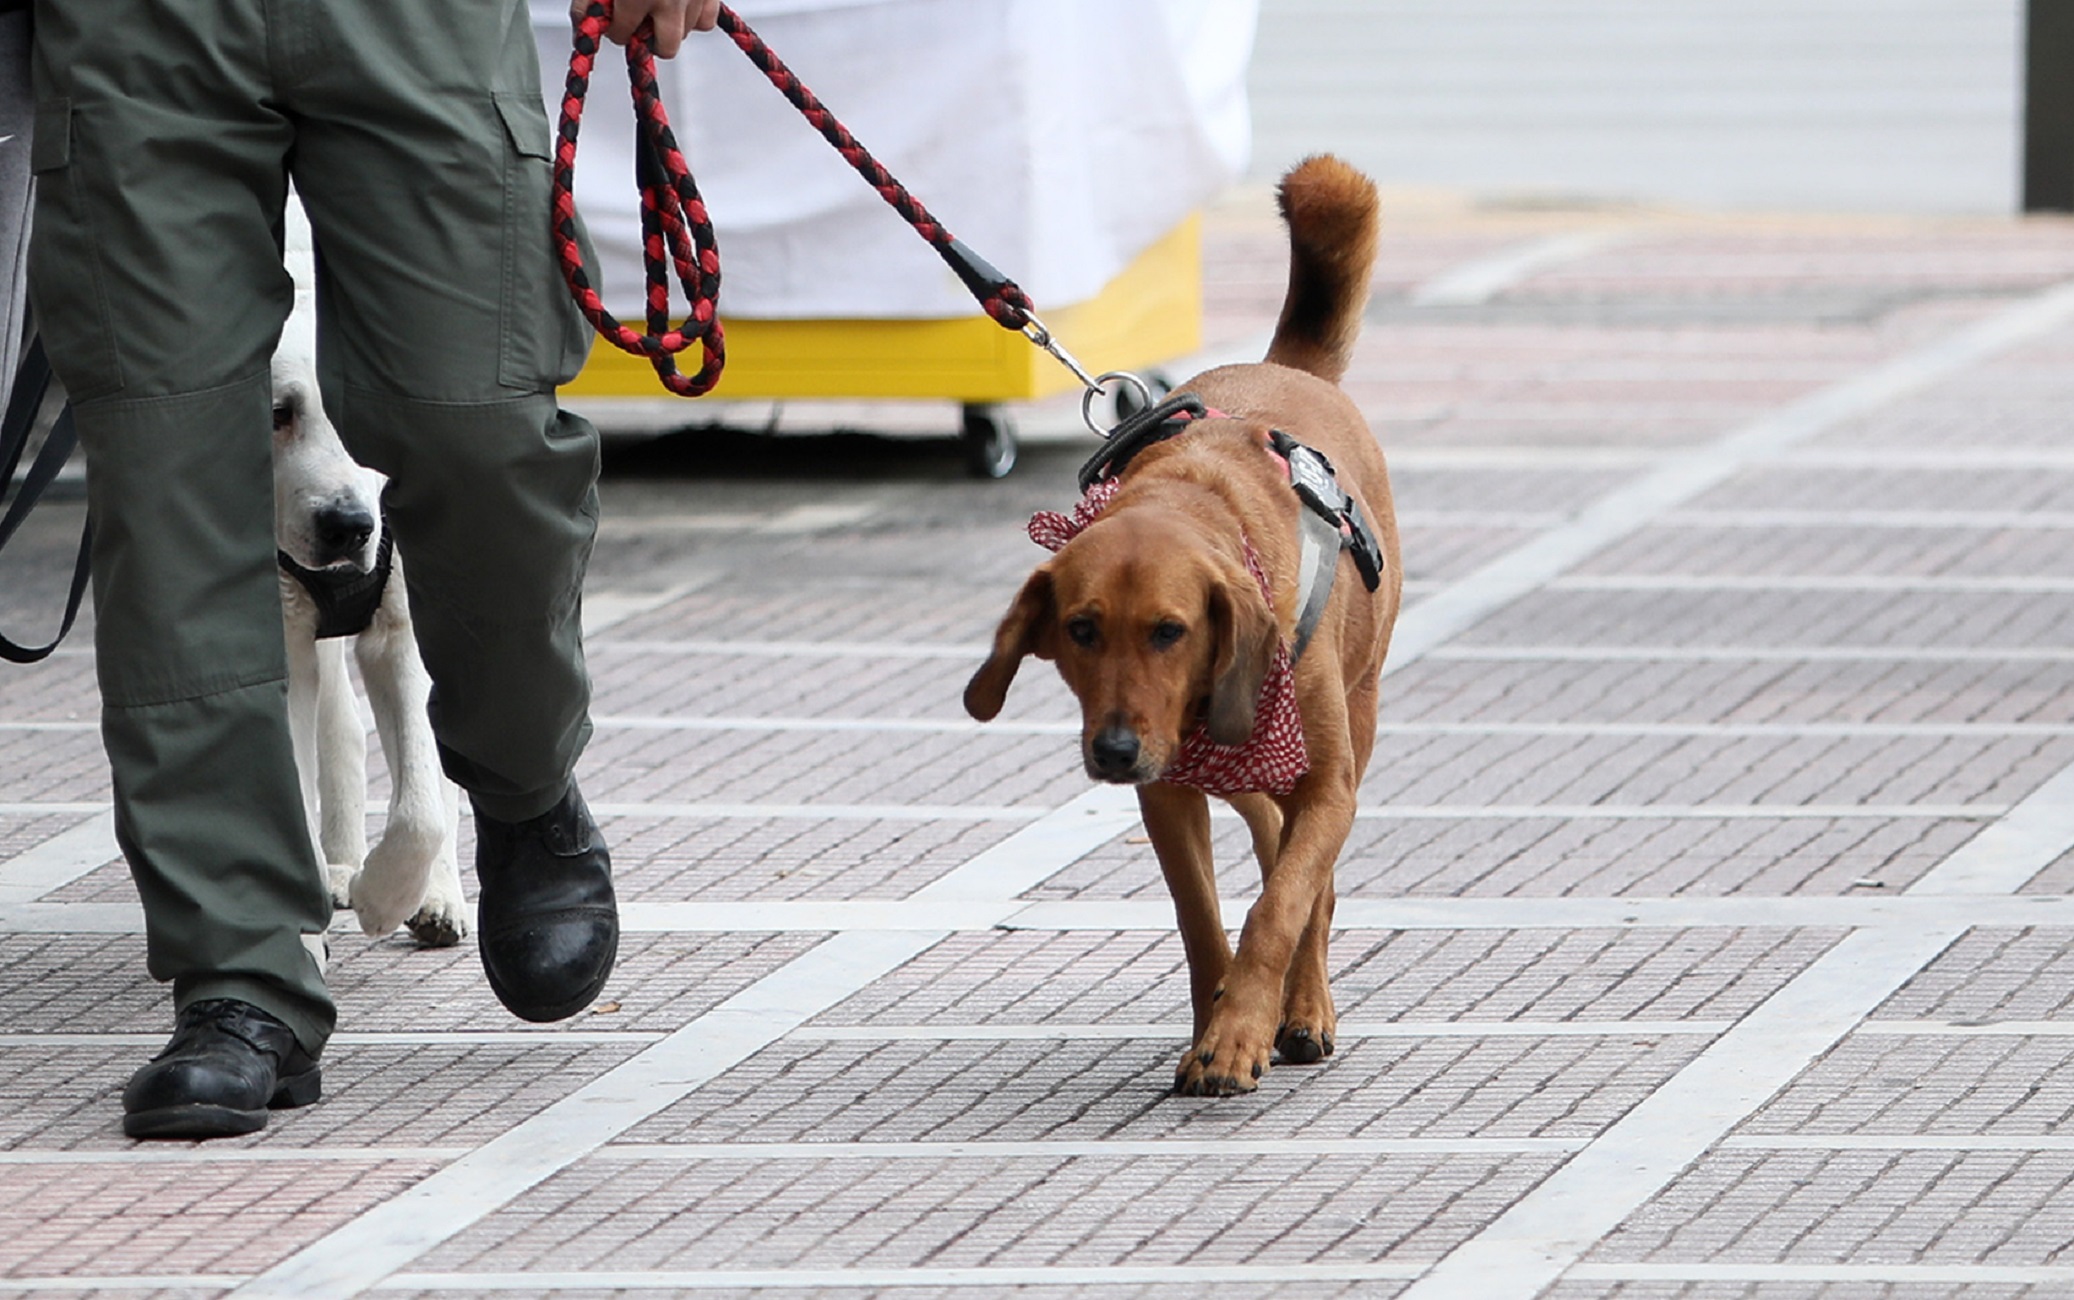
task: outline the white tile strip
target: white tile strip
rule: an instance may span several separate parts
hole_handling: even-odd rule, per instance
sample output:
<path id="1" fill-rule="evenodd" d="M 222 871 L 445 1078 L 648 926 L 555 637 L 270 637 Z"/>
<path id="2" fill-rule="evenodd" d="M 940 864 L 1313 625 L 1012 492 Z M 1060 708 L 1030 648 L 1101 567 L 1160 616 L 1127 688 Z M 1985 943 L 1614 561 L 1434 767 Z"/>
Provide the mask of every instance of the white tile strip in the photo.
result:
<path id="1" fill-rule="evenodd" d="M 937 943 L 945 931 L 879 931 L 836 934 L 650 1047 L 471 1153 L 301 1250 L 237 1290 L 236 1296 L 313 1300 L 358 1295 L 462 1230 Z M 1054 874 L 1121 831 L 1135 819 L 1135 802 L 1106 786 L 1090 792 L 990 848 L 923 891 L 932 903 L 991 902 L 997 916 L 1013 909 L 1015 895 Z"/>
<path id="2" fill-rule="evenodd" d="M 1458 1247 L 1405 1293 L 1405 1300 L 1528 1300 L 1562 1277 L 1587 1251 L 1963 933 L 1958 927 L 1939 925 L 1916 930 L 1859 931 L 1850 935 L 1774 995 L 1465 1244 Z"/>
<path id="3" fill-rule="evenodd" d="M 1376 735 L 1393 737 L 1724 738 L 1984 738 L 2074 736 L 2074 723 L 2001 722 L 1815 722 L 1709 723 L 1481 721 L 1380 722 Z M 604 715 L 592 720 L 600 731 L 824 733 L 1077 736 L 1082 728 L 1078 722 L 996 720 L 982 725 L 965 718 L 913 719 L 717 716 Z"/>
<path id="4" fill-rule="evenodd" d="M 1976 1263 L 1935 1264 L 1711 1263 L 1657 1263 L 1611 1264 L 1594 1263 L 1573 1268 L 1565 1277 L 1581 1281 L 1628 1281 L 1674 1283 L 1828 1283 L 1909 1286 L 2037 1286 L 2045 1289 L 2038 1294 L 2074 1294 L 2074 1265 L 2011 1265 Z"/>
<path id="5" fill-rule="evenodd" d="M 1695 510 L 1672 512 L 1658 522 L 1664 527 L 1757 529 L 1761 530 L 1843 528 L 1857 531 L 1876 530 L 1931 531 L 1945 529 L 2009 531 L 2052 531 L 2074 529 L 2074 512 L 2054 511 L 1906 510 L 1819 510 L 1797 509 Z"/>
<path id="6" fill-rule="evenodd" d="M 1213 1138 L 1099 1139 L 1086 1140 L 982 1141 L 613 1144 L 599 1149 L 592 1158 L 600 1160 L 677 1162 L 723 1160 L 1051 1159 L 1210 1158 L 1257 1159 L 1263 1157 L 1371 1157 L 1396 1155 L 1503 1156 L 1522 1153 L 1573 1152 L 1586 1145 L 1585 1138 L 1359 1137 L 1307 1138 L 1296 1137 L 1246 1138 L 1234 1136 Z"/>
<path id="7" fill-rule="evenodd" d="M 1311 1282 L 1404 1280 L 1418 1275 L 1424 1264 L 1389 1261 L 1365 1264 L 1037 1266 L 725 1270 L 641 1273 L 635 1272 L 441 1273 L 403 1274 L 383 1282 L 376 1290 L 425 1290 L 453 1294 L 512 1290 L 539 1292 L 563 1290 L 696 1291 L 784 1288 L 788 1290 L 947 1287 L 1186 1285 L 1268 1288 Z"/>
<path id="8" fill-rule="evenodd" d="M 1482 305 L 1547 269 L 1597 253 L 1621 242 L 1629 233 L 1620 230 L 1598 229 L 1551 234 L 1518 244 L 1456 267 L 1414 287 L 1405 299 L 1410 305 L 1424 307 L 1456 307 Z"/>
<path id="9" fill-rule="evenodd" d="M 2007 928 L 2074 926 L 2074 898 L 2051 894 L 1941 897 L 1867 888 L 1846 896 L 1705 896 L 1670 898 L 1507 897 L 1369 899 L 1341 896 L 1335 914 L 1334 931 L 1409 931 L 1766 928 L 1918 928 L 1944 917 L 1964 926 Z M 1163 898 L 1032 902 L 999 925 L 1000 929 L 1054 932 L 1169 931 L 1174 927 L 1170 904 Z M 1225 899 L 1224 916 L 1241 917 L 1251 898 Z M 691 922 L 690 915 L 654 918 Z"/>
<path id="10" fill-rule="evenodd" d="M 602 638 L 585 644 L 586 655 L 667 655 L 731 657 L 800 657 L 850 659 L 936 660 L 951 659 L 967 661 L 975 667 L 985 658 L 987 647 L 981 643 L 865 642 L 697 639 L 620 639 Z"/>
<path id="11" fill-rule="evenodd" d="M 1655 662 L 1798 662 L 1841 663 L 1860 662 L 1945 663 L 2074 663 L 2074 648 L 2048 647 L 1818 646 L 1537 645 L 1488 644 L 1439 646 L 1425 657 L 1438 661 L 1606 663 Z"/>
<path id="12" fill-rule="evenodd" d="M 1192 1029 L 1186 1022 L 1166 1023 L 1050 1023 L 994 1025 L 905 1025 L 803 1026 L 787 1037 L 796 1042 L 977 1041 L 1087 1041 L 1169 1039 L 1184 1043 Z M 1694 1020 L 1462 1021 L 1365 1021 L 1341 1020 L 1336 1037 L 1343 1041 L 1368 1038 L 1408 1039 L 1441 1038 L 1449 1039 L 1531 1037 L 1650 1037 L 1670 1035 L 1712 1036 L 1726 1031 L 1733 1022 Z"/>
<path id="13" fill-rule="evenodd" d="M 1078 736 L 1082 728 L 1078 722 L 1066 721 L 1051 722 L 998 719 L 985 725 L 968 718 L 841 718 L 728 716 L 684 717 L 649 715 L 603 715 L 592 718 L 597 730 L 692 732 L 744 731 L 778 733 L 880 733 L 903 734 Z"/>
<path id="14" fill-rule="evenodd" d="M 1826 928 L 1916 927 L 1935 917 L 1950 917 L 1955 924 L 2001 928 L 2074 927 L 2074 898 L 2048 894 L 1941 898 L 1867 887 L 1848 896 L 1532 897 L 1373 899 L 1341 895 L 1335 915 L 1335 931 L 1420 931 L 1593 929 Z M 1018 903 L 985 898 L 921 897 L 899 900 L 720 900 L 697 902 L 629 902 L 621 906 L 625 934 L 832 933 L 842 932 L 935 933 L 1017 930 L 1056 932 L 1172 931 L 1172 904 L 1159 894 L 1141 898 L 1070 900 Z M 30 903 L 0 907 L 0 933 L 142 934 L 142 912 L 135 902 L 115 903 Z M 1223 902 L 1226 916 L 1242 917 L 1252 898 L 1239 896 Z M 343 933 L 355 923 L 343 912 L 333 923 Z"/>
<path id="15" fill-rule="evenodd" d="M 766 1046 L 800 1023 L 927 949 L 939 935 L 876 932 L 836 935 L 654 1045 L 425 1179 L 316 1241 L 237 1289 L 235 1296 L 315 1300 L 359 1294 L 463 1229 Z"/>
<path id="16" fill-rule="evenodd" d="M 962 1042 L 1184 1040 L 1190 1029 L 1186 1022 L 1085 1022 L 803 1025 L 786 1036 L 790 1042 Z M 1341 1020 L 1337 1037 L 1344 1041 L 1363 1039 L 1442 1039 L 1715 1036 L 1734 1027 L 1727 1020 L 1426 1020 L 1379 1021 Z M 330 1040 L 334 1047 L 399 1046 L 445 1049 L 484 1046 L 559 1048 L 573 1044 L 642 1047 L 667 1037 L 656 1031 L 556 1030 L 533 1032 L 455 1031 L 371 1032 L 341 1031 Z M 1966 1038 L 2033 1037 L 2074 1039 L 2074 1021 L 1874 1020 L 1867 1020 L 1853 1032 L 1859 1036 Z M 0 1048 L 40 1049 L 157 1047 L 164 1042 L 164 1032 L 140 1033 L 17 1032 L 0 1034 Z"/>
<path id="17" fill-rule="evenodd" d="M 1607 574 L 1563 577 L 1544 584 L 1547 590 L 1586 592 L 1786 592 L 1984 594 L 2063 594 L 2074 592 L 2074 577 L 2030 575 L 1960 576 L 1867 574 L 1859 575 L 1706 575 L 1680 574 L 1642 575 Z"/>
<path id="18" fill-rule="evenodd" d="M 97 812 L 70 829 L 0 863 L 0 906 L 29 902 L 76 880 L 100 866 L 120 857 L 120 849 L 116 841 L 112 816 L 106 811 Z"/>
<path id="19" fill-rule="evenodd" d="M 1915 925 L 1856 930 L 1767 1000 L 1543 1182 L 1404 1292 L 1403 1300 L 1526 1300 L 1567 1275 L 1593 1246 L 1862 1021 L 1967 930 L 1961 909 L 1989 901 L 1979 895 L 2013 891 L 2074 846 L 2074 766 L 2070 766 L 1939 865 L 1908 891 L 1907 906 L 1928 903 L 1934 910 Z"/>
<path id="20" fill-rule="evenodd" d="M 2074 1136 L 2051 1134 L 1852 1134 L 1740 1134 L 1728 1136 L 1719 1145 L 1723 1149 L 1828 1152 L 1988 1151 L 2022 1153 L 2031 1152 L 2074 1152 Z"/>
<path id="21" fill-rule="evenodd" d="M 422 1147 L 412 1148 L 327 1146 L 319 1147 L 260 1146 L 240 1148 L 203 1143 L 173 1147 L 153 1144 L 134 1144 L 112 1149 L 41 1150 L 14 1148 L 0 1151 L 0 1167 L 99 1164 L 130 1165 L 228 1163 L 338 1163 L 449 1162 L 473 1152 L 473 1147 Z M 160 1034 L 156 1041 L 162 1045 L 166 1036 Z"/>
<path id="22" fill-rule="evenodd" d="M 1046 807 L 1027 805 L 838 804 L 686 803 L 661 803 L 600 801 L 589 805 L 597 817 L 713 820 L 717 819 L 945 821 L 949 822 L 1030 821 L 1047 813 Z"/>

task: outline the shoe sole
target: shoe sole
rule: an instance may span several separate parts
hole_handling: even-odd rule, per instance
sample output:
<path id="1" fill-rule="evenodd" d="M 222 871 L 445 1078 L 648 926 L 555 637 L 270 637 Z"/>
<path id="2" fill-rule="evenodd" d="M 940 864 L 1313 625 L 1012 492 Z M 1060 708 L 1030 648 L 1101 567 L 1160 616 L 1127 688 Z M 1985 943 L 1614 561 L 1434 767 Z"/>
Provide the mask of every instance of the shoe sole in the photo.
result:
<path id="1" fill-rule="evenodd" d="M 201 1103 L 188 1103 L 125 1115 L 123 1133 L 132 1138 L 180 1138 L 201 1139 L 248 1134 L 266 1127 L 270 1110 L 296 1108 L 312 1104 L 321 1098 L 321 1073 L 316 1067 L 302 1073 L 279 1081 L 266 1109 L 245 1110 Z"/>

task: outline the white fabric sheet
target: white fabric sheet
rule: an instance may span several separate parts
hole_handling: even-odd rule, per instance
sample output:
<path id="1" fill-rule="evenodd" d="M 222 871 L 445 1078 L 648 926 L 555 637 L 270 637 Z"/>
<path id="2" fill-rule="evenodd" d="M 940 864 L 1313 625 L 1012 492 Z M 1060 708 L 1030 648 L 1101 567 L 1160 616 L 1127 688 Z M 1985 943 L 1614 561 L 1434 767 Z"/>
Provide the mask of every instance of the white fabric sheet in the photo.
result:
<path id="1" fill-rule="evenodd" d="M 1090 298 L 1132 259 L 1244 171 L 1251 139 L 1244 87 L 1258 0 L 738 0 L 736 9 L 870 151 L 957 236 L 1025 288 L 1041 310 Z M 717 226 L 723 270 L 723 315 L 775 319 L 957 317 L 979 308 L 940 259 L 801 117 L 722 33 L 694 35 L 676 60 L 658 62 L 665 105 Z M 607 47 L 593 76 L 578 149 L 577 203 L 600 254 L 604 296 L 616 314 L 639 315 L 641 277 L 631 109 L 619 47 Z M 570 24 L 563 4 L 534 0 L 533 16 L 552 121 L 566 80 Z"/>

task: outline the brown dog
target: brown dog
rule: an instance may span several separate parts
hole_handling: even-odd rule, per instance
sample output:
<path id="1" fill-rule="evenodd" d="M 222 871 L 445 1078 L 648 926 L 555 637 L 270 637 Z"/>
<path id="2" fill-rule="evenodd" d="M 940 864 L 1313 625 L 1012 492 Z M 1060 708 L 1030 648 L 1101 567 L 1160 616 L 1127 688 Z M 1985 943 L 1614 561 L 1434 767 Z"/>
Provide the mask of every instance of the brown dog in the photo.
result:
<path id="1" fill-rule="evenodd" d="M 1083 759 L 1092 778 L 1136 786 L 1146 826 L 1175 903 L 1191 976 L 1195 1042 L 1177 1069 L 1176 1091 L 1197 1096 L 1252 1091 L 1277 1048 L 1285 1062 L 1312 1063 L 1332 1052 L 1336 1018 L 1328 987 L 1327 940 L 1334 909 L 1333 866 L 1350 829 L 1374 736 L 1379 675 L 1402 594 L 1398 546 L 1384 457 L 1359 411 L 1337 386 L 1358 333 L 1376 249 L 1379 209 L 1373 184 L 1336 158 L 1314 156 L 1285 176 L 1279 193 L 1293 248 L 1289 290 L 1265 363 L 1214 368 L 1183 385 L 1212 411 L 1130 459 L 1100 513 L 1030 576 L 999 626 L 992 651 L 964 692 L 967 711 L 982 722 L 996 716 L 1023 656 L 1052 660 L 1083 708 Z M 1308 768 L 1281 794 L 1259 784 L 1206 783 L 1244 816 L 1266 882 L 1232 955 L 1219 912 L 1204 789 L 1166 779 L 1193 744 L 1256 744 L 1256 712 L 1283 647 L 1293 645 L 1309 587 L 1298 588 L 1306 519 L 1287 464 L 1267 444 L 1273 429 L 1329 456 L 1340 486 L 1367 522 L 1382 559 L 1380 583 L 1371 591 L 1348 554 L 1327 553 L 1318 568 L 1337 573 L 1294 671 L 1294 697 Z"/>

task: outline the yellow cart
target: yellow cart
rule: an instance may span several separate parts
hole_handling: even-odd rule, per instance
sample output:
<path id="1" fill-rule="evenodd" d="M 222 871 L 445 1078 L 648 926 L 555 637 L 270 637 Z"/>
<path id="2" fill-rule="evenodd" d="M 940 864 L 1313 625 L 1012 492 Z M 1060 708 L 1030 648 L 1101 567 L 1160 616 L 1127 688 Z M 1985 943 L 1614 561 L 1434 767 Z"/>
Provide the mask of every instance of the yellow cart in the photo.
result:
<path id="1" fill-rule="evenodd" d="M 1015 428 L 1002 403 L 1039 399 L 1078 386 L 1070 372 L 1023 336 L 981 315 L 952 319 L 743 319 L 726 316 L 727 364 L 715 400 L 898 398 L 951 400 L 962 404 L 962 434 L 969 469 L 979 477 L 999 477 L 1013 468 L 1017 448 Z M 1038 303 L 1038 313 L 1063 345 L 1092 372 L 1151 367 L 1199 348 L 1201 328 L 1200 216 L 1190 216 L 1130 263 L 1091 300 L 1060 306 Z M 563 392 L 573 398 L 654 397 L 660 392 L 651 365 L 598 339 L 584 370 Z"/>

